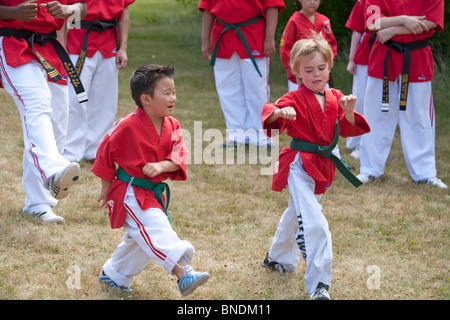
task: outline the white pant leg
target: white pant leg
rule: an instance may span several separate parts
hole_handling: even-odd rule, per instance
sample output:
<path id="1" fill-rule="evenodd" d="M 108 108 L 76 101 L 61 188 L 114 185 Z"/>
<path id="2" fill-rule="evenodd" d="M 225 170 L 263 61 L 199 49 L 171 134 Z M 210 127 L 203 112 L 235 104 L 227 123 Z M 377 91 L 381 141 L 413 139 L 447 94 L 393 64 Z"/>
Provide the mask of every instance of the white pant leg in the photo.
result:
<path id="1" fill-rule="evenodd" d="M 109 260 L 108 259 L 102 268 L 103 272 L 117 284 L 120 286 L 130 287 L 135 277 L 142 272 L 151 260 L 149 256 L 129 234 L 130 233 L 125 233 L 122 240 Z"/>
<path id="2" fill-rule="evenodd" d="M 293 202 L 292 197 L 289 200 L 289 206 L 284 212 L 278 224 L 270 249 L 268 253 L 270 258 L 283 265 L 284 269 L 290 272 L 295 272 L 298 264 L 300 251 L 296 241 L 296 236 L 299 226 L 297 215 Z"/>
<path id="3" fill-rule="evenodd" d="M 87 91 L 88 101 L 80 104 L 72 87 L 69 92 L 70 96 L 69 125 L 68 130 L 65 151 L 64 155 L 71 161 L 79 161 L 83 159 L 90 160 L 96 157 L 97 150 L 104 136 L 112 126 L 114 122 L 117 110 L 118 96 L 118 69 L 116 68 L 115 57 L 105 59 L 100 52 L 96 52 L 92 58 L 86 58 L 80 77 L 81 82 Z M 70 55 L 72 61 L 75 65 L 78 59 L 78 55 Z"/>
<path id="4" fill-rule="evenodd" d="M 96 68 L 95 61 L 87 56 L 81 73 L 79 76 L 82 84 L 86 91 L 88 97 L 88 101 L 83 103 L 79 103 L 75 91 L 72 86 L 69 89 L 69 117 L 67 134 L 65 147 L 64 156 L 71 161 L 80 162 L 83 158 L 86 142 L 86 137 L 88 132 L 87 127 L 88 126 L 87 113 L 88 104 L 91 100 L 91 95 L 90 91 L 93 74 Z M 76 65 L 79 56 L 71 54 L 70 57 L 73 64 Z"/>
<path id="5" fill-rule="evenodd" d="M 355 106 L 355 111 L 362 115 L 365 115 L 363 110 L 365 93 L 367 81 L 367 69 L 368 69 L 367 65 L 356 65 L 356 73 L 353 77 L 352 95 L 353 95 L 357 98 Z M 360 146 L 361 136 L 357 136 L 355 137 L 348 137 L 346 140 L 346 147 L 349 149 L 353 149 Z"/>
<path id="6" fill-rule="evenodd" d="M 255 131 L 254 135 L 247 135 L 248 143 L 257 146 L 264 146 L 271 143 L 271 139 L 266 136 L 262 131 L 261 113 L 264 103 L 269 102 L 270 97 L 269 74 L 269 70 L 270 58 L 254 58 L 262 77 L 259 75 L 252 62 L 251 59 L 240 59 L 240 66 L 242 78 L 246 109 L 247 109 L 244 130 L 250 132 Z"/>
<path id="7" fill-rule="evenodd" d="M 319 201 L 322 195 L 314 195 L 315 184 L 314 180 L 307 174 L 302 165 L 300 157 L 297 155 L 296 159 L 291 166 L 290 172 L 288 176 L 288 188 L 291 195 L 293 205 L 297 214 L 298 224 L 298 231 L 296 235 L 296 240 L 306 262 L 305 283 L 308 292 L 312 293 L 320 282 L 330 286 L 332 277 L 332 260 L 333 258 L 331 233 L 326 219 L 322 212 L 322 207 Z"/>
<path id="8" fill-rule="evenodd" d="M 64 123 L 59 123 L 56 132 L 58 136 L 58 147 L 53 124 L 56 115 L 60 120 L 64 118 L 64 105 L 63 101 L 67 101 L 67 86 L 48 83 L 45 71 L 38 62 L 32 61 L 16 68 L 8 67 L 4 55 L 2 38 L 0 38 L 0 77 L 4 88 L 14 100 L 18 108 L 22 123 L 24 142 L 23 173 L 23 184 L 26 194 L 25 206 L 24 211 L 28 213 L 45 211 L 56 205 L 58 201 L 52 197 L 44 184 L 46 180 L 66 167 L 70 162 L 63 157 L 59 151 L 63 142 Z M 57 108 L 62 107 L 54 114 L 52 107 Z"/>
<path id="9" fill-rule="evenodd" d="M 259 69 L 263 77 L 260 77 L 250 59 L 241 59 L 235 52 L 230 59 L 217 59 L 214 68 L 215 81 L 220 103 L 225 119 L 227 130 L 227 141 L 235 141 L 239 143 L 249 143 L 255 145 L 266 145 L 271 143 L 271 138 L 269 138 L 262 132 L 261 113 L 263 104 L 269 100 L 270 90 L 268 83 L 269 69 L 268 58 L 259 58 L 255 59 Z"/>
<path id="10" fill-rule="evenodd" d="M 86 147 L 83 158 L 89 160 L 96 157 L 97 150 L 106 133 L 111 129 L 114 123 L 117 111 L 118 97 L 118 75 L 119 71 L 117 68 L 115 57 L 105 58 L 98 52 L 95 54 L 98 61 L 97 65 L 97 69 L 93 77 L 91 85 L 89 89 L 90 93 L 87 110 L 87 136 Z"/>
<path id="11" fill-rule="evenodd" d="M 57 148 L 60 154 L 63 154 L 68 125 L 69 98 L 69 93 L 68 86 L 61 85 L 51 82 L 47 82 L 52 95 L 51 103 L 52 111 L 52 122 L 53 130 L 55 137 Z"/>
<path id="12" fill-rule="evenodd" d="M 245 107 L 245 97 L 242 89 L 243 85 L 239 63 L 239 57 L 234 53 L 230 59 L 223 59 L 217 58 L 214 67 L 214 72 L 216 87 L 227 130 L 227 141 L 237 141 L 236 133 L 238 129 L 243 130 L 245 125 L 244 119 L 245 120 L 247 111 Z"/>
<path id="13" fill-rule="evenodd" d="M 136 275 L 143 271 L 150 259 L 156 263 L 164 267 L 166 271 L 172 274 L 173 270 L 179 260 L 186 265 L 192 260 L 195 252 L 194 247 L 188 242 L 184 240 L 180 240 L 170 224 L 164 212 L 158 208 L 152 208 L 142 211 L 134 196 L 133 188 L 129 185 L 124 203 L 127 210 L 127 216 L 124 225 L 127 233 L 124 237 L 122 242 L 105 265 L 103 270 L 107 275 L 119 285 L 129 286 Z"/>
<path id="14" fill-rule="evenodd" d="M 432 96 L 432 86 L 431 82 L 421 82 L 419 83 L 409 83 L 409 87 L 407 101 L 407 106 L 405 111 L 399 111 L 399 126 L 400 130 L 402 147 L 407 167 L 413 180 L 417 181 L 437 176 L 435 161 L 435 127 L 434 108 Z"/>
<path id="15" fill-rule="evenodd" d="M 390 151 L 398 122 L 399 112 L 399 90 L 400 86 L 398 81 L 393 82 L 389 82 L 389 112 L 381 112 L 383 80 L 375 78 L 369 76 L 367 82 L 367 87 L 364 102 L 364 115 L 371 129 L 370 132 L 361 136 L 360 157 L 360 164 L 361 162 L 360 172 L 368 174 L 375 177 L 381 176 L 384 172 L 385 165 Z"/>

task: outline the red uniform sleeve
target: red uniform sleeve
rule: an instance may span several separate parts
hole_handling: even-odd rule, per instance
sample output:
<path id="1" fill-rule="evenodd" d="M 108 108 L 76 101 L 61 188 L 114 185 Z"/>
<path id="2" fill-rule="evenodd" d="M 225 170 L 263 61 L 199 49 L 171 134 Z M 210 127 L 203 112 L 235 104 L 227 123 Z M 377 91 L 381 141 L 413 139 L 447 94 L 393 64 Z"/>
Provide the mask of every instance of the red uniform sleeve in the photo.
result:
<path id="1" fill-rule="evenodd" d="M 187 180 L 187 161 L 189 152 L 184 142 L 182 135 L 182 131 L 180 127 L 179 122 L 174 120 L 174 130 L 172 133 L 171 141 L 175 142 L 174 143 L 171 152 L 166 156 L 166 160 L 169 160 L 176 164 L 180 169 L 174 172 L 168 173 L 169 179 L 174 180 Z"/>
<path id="2" fill-rule="evenodd" d="M 355 31 L 361 34 L 365 32 L 366 27 L 365 8 L 365 0 L 358 0 L 355 4 L 349 17 L 345 25 L 348 28 L 353 31 Z"/>
<path id="3" fill-rule="evenodd" d="M 285 129 L 286 128 L 285 119 L 280 117 L 274 122 L 268 125 L 265 121 L 271 116 L 273 112 L 280 109 L 281 108 L 272 103 L 265 103 L 263 107 L 262 114 L 261 113 L 262 125 L 265 134 L 269 137 L 277 136 L 278 135 L 282 133 Z"/>
<path id="4" fill-rule="evenodd" d="M 286 25 L 285 29 L 281 38 L 280 44 L 279 49 L 280 47 L 280 56 L 282 64 L 285 69 L 289 69 L 290 67 L 290 59 L 291 55 L 290 53 L 293 46 L 296 40 L 298 32 L 295 24 L 291 17 Z"/>

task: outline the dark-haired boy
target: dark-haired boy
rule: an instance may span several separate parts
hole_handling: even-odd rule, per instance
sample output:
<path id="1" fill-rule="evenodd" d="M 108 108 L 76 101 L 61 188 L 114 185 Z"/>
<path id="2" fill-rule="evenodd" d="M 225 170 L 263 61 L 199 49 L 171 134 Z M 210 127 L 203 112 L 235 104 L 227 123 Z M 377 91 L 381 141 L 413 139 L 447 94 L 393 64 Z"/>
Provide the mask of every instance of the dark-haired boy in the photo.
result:
<path id="1" fill-rule="evenodd" d="M 167 211 L 168 202 L 162 197 L 162 191 L 169 186 L 162 183 L 165 179 L 178 180 L 186 180 L 186 163 L 188 151 L 183 142 L 179 122 L 171 116 L 176 102 L 173 67 L 148 64 L 138 67 L 133 73 L 130 80 L 131 94 L 138 108 L 124 118 L 119 119 L 105 137 L 99 147 L 96 160 L 91 171 L 103 180 L 99 200 L 101 206 L 107 207 L 112 228 L 124 227 L 127 231 L 121 243 L 111 257 L 104 265 L 100 274 L 99 281 L 128 291 L 135 276 L 142 272 L 150 260 L 164 267 L 168 272 L 177 276 L 179 289 L 183 296 L 191 293 L 199 286 L 208 280 L 209 274 L 205 272 L 195 272 L 188 264 L 194 256 L 194 247 L 188 242 L 180 239 L 172 228 Z"/>

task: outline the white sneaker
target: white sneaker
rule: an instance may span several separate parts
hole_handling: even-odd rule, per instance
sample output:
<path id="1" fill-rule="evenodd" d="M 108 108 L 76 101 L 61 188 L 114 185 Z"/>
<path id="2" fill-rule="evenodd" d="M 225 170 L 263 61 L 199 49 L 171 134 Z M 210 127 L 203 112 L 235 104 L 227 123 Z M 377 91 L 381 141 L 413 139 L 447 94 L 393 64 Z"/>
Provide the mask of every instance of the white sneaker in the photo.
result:
<path id="1" fill-rule="evenodd" d="M 370 176 L 371 177 L 369 174 L 361 172 L 357 177 L 363 184 L 367 184 L 370 180 Z"/>
<path id="2" fill-rule="evenodd" d="M 49 190 L 52 196 L 57 199 L 61 199 L 65 198 L 68 194 L 68 188 L 76 182 L 79 178 L 81 171 L 79 164 L 75 162 L 73 162 L 67 166 L 67 167 L 50 178 L 51 179 L 48 185 Z"/>
<path id="3" fill-rule="evenodd" d="M 350 156 L 356 159 L 359 159 L 360 157 L 360 152 L 359 147 L 357 147 L 351 152 Z"/>
<path id="4" fill-rule="evenodd" d="M 65 219 L 64 218 L 57 215 L 51 210 L 47 210 L 49 211 L 38 212 L 40 213 L 34 213 L 35 216 L 38 217 L 44 221 L 42 222 L 49 223 L 64 223 L 65 221 Z"/>
<path id="5" fill-rule="evenodd" d="M 419 183 L 423 183 L 427 185 L 437 187 L 442 189 L 446 189 L 448 188 L 446 184 L 442 182 L 439 178 L 435 177 L 433 177 L 431 178 L 419 181 Z"/>

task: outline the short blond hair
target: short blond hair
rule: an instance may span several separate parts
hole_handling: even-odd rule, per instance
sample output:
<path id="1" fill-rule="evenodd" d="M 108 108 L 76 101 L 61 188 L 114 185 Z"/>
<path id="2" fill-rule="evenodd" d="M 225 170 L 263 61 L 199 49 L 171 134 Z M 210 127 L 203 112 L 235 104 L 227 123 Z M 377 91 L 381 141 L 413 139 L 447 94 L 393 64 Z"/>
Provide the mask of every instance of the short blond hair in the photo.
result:
<path id="1" fill-rule="evenodd" d="M 297 73 L 302 59 L 306 58 L 310 58 L 314 57 L 316 53 L 321 53 L 325 60 L 328 64 L 330 69 L 332 68 L 333 64 L 333 52 L 330 45 L 324 38 L 321 33 L 315 34 L 310 38 L 302 39 L 295 43 L 291 50 L 290 67 L 293 74 L 298 77 Z"/>

